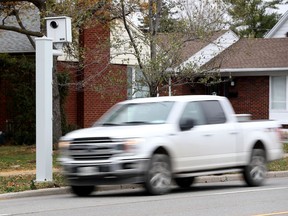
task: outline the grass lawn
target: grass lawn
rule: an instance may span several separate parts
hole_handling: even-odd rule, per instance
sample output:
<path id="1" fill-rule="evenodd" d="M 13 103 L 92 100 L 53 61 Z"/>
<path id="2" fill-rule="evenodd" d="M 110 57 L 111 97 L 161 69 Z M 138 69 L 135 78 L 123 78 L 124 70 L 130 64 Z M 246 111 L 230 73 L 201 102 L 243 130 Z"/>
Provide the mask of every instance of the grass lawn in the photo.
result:
<path id="1" fill-rule="evenodd" d="M 269 163 L 268 166 L 269 171 L 288 171 L 288 157 Z M 288 143 L 286 143 L 282 146 L 284 147 L 284 151 L 287 155 L 288 151 Z"/>
<path id="2" fill-rule="evenodd" d="M 47 188 L 52 188 L 65 186 L 67 185 L 63 176 L 58 172 L 54 173 L 53 174 L 53 182 L 43 182 L 39 183 L 35 182 L 36 176 L 35 174 L 31 174 L 7 176 L 4 177 L 0 176 L 0 194 L 12 192 L 17 192 L 29 190 L 33 190 Z"/>
<path id="3" fill-rule="evenodd" d="M 34 146 L 0 146 L 0 153 L 1 157 L 0 164 L 0 172 L 10 171 L 23 170 L 32 170 L 36 169 L 36 147 Z M 56 161 L 57 159 L 58 154 L 55 150 L 53 153 L 53 167 L 55 168 L 59 168 L 59 166 Z"/>
<path id="4" fill-rule="evenodd" d="M 0 173 L 19 171 L 32 170 L 36 169 L 36 146 L 0 146 Z M 50 188 L 64 186 L 66 185 L 65 180 L 62 175 L 58 172 L 53 172 L 53 182 L 39 183 L 35 183 L 36 175 L 34 174 L 23 174 L 7 176 L 0 176 L 0 194 L 10 192 L 17 192 L 21 191 L 38 189 L 43 188 Z M 58 152 L 54 150 L 53 155 L 53 168 L 61 168 L 57 162 Z"/>
<path id="5" fill-rule="evenodd" d="M 0 146 L 0 172 L 16 171 L 25 170 L 36 170 L 36 150 L 35 146 Z M 0 194 L 10 192 L 15 192 L 29 190 L 44 188 L 59 187 L 66 185 L 65 180 L 60 172 L 53 172 L 53 182 L 41 183 L 35 183 L 34 181 L 36 178 L 35 174 L 22 174 L 10 176 L 0 176 Z M 269 171 L 288 171 L 288 157 L 269 163 L 268 167 Z M 61 168 L 57 162 L 58 152 L 54 150 L 53 155 L 53 168 Z M 288 142 L 284 146 L 284 151 L 288 154 Z"/>

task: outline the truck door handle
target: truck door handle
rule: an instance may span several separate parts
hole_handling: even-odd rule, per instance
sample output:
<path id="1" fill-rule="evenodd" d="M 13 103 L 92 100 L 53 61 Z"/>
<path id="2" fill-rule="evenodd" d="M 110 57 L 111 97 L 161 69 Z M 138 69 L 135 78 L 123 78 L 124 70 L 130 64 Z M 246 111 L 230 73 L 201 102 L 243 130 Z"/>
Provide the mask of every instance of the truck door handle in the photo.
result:
<path id="1" fill-rule="evenodd" d="M 204 134 L 205 137 L 209 137 L 213 135 L 214 134 Z"/>
<path id="2" fill-rule="evenodd" d="M 236 131 L 231 131 L 229 132 L 231 135 L 235 135 L 239 133 Z"/>

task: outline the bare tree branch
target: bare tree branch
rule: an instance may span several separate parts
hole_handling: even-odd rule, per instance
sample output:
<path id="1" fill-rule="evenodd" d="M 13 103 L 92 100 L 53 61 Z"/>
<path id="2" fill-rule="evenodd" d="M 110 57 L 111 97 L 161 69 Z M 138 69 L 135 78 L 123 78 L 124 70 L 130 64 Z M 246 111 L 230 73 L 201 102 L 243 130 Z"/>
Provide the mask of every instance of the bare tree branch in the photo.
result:
<path id="1" fill-rule="evenodd" d="M 44 35 L 40 32 L 37 32 L 24 29 L 18 28 L 14 26 L 12 26 L 0 25 L 0 29 L 5 30 L 17 32 L 23 34 L 29 35 L 37 37 L 41 37 Z"/>
<path id="2" fill-rule="evenodd" d="M 25 30 L 23 31 L 27 30 L 24 26 L 22 21 L 19 16 L 19 14 L 17 10 L 14 10 L 15 13 L 14 14 L 18 23 L 22 30 Z M 29 41 L 35 50 L 35 43 L 32 38 L 31 35 L 26 34 L 27 37 Z"/>
<path id="3" fill-rule="evenodd" d="M 136 56 L 140 69 L 142 69 L 143 68 L 142 63 L 140 57 L 140 53 L 137 47 L 134 39 L 131 33 L 130 29 L 127 24 L 125 9 L 124 2 L 125 1 L 121 0 L 122 13 L 122 17 L 125 28 L 129 36 L 129 38 L 131 41 L 133 47 L 136 54 Z"/>
<path id="4" fill-rule="evenodd" d="M 1 0 L 1 4 L 2 3 L 14 2 L 12 3 L 21 2 L 29 2 L 33 4 L 41 11 L 45 8 L 46 2 L 46 0 Z"/>

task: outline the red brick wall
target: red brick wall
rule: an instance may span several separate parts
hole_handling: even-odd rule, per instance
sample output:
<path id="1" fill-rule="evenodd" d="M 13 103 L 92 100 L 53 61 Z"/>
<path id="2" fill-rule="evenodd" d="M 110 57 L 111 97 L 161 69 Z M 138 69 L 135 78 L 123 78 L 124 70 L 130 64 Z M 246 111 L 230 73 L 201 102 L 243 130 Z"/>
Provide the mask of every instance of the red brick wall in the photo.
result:
<path id="1" fill-rule="evenodd" d="M 238 93 L 238 97 L 233 98 L 229 98 L 234 108 L 236 113 L 239 114 L 243 113 L 252 115 L 252 119 L 269 119 L 269 78 L 268 76 L 254 77 L 239 77 L 235 78 L 235 86 L 230 88 L 229 90 Z"/>
<path id="2" fill-rule="evenodd" d="M 101 76 L 98 76 L 94 81 L 92 85 L 84 88 L 83 97 L 83 126 L 86 127 L 90 126 L 110 108 L 116 103 L 123 100 L 127 99 L 127 87 L 126 66 L 116 65 L 110 65 L 106 70 L 102 71 Z M 98 65 L 94 65 L 93 70 L 94 68 L 95 72 L 99 71 Z M 91 76 L 91 73 L 85 73 L 86 76 Z"/>
<path id="3" fill-rule="evenodd" d="M 230 83 L 223 83 L 217 86 L 217 88 L 210 86 L 206 86 L 202 84 L 198 84 L 194 86 L 187 85 L 172 87 L 172 91 L 173 95 L 198 95 L 211 94 L 214 90 L 219 95 L 228 97 L 231 103 L 235 110 L 236 114 L 251 114 L 253 119 L 269 119 L 269 76 L 255 76 L 253 77 L 235 77 L 234 80 L 235 85 L 231 87 Z M 168 95 L 167 89 L 164 90 L 162 95 Z"/>
<path id="4" fill-rule="evenodd" d="M 124 65 L 110 65 L 110 31 L 108 26 L 102 24 L 98 24 L 93 27 L 86 29 L 82 32 L 81 38 L 84 43 L 85 53 L 84 58 L 83 79 L 84 84 L 83 88 L 82 99 L 80 95 L 78 100 L 82 105 L 82 110 L 77 113 L 81 116 L 78 120 L 83 122 L 81 126 L 88 127 L 98 119 L 105 112 L 113 105 L 117 102 L 127 99 L 127 67 Z"/>
<path id="5" fill-rule="evenodd" d="M 72 125 L 78 125 L 77 118 L 77 86 L 78 82 L 77 78 L 78 72 L 78 63 L 68 62 L 57 62 L 57 70 L 59 73 L 64 72 L 69 74 L 70 78 L 68 85 L 69 92 L 65 101 L 65 113 L 67 122 Z"/>
<path id="6" fill-rule="evenodd" d="M 84 48 L 83 53 L 83 59 L 80 59 L 80 64 L 73 64 L 66 62 L 58 62 L 58 71 L 69 71 L 72 83 L 69 87 L 69 94 L 65 103 L 65 110 L 68 123 L 80 127 L 89 127 L 110 108 L 117 102 L 127 99 L 127 65 L 110 65 L 110 31 L 108 26 L 101 24 L 97 24 L 81 31 L 80 38 L 81 43 Z"/>
<path id="7" fill-rule="evenodd" d="M 190 95 L 191 93 L 191 87 L 188 85 L 176 85 L 178 86 L 173 86 L 171 87 L 171 91 L 172 95 Z"/>
<path id="8" fill-rule="evenodd" d="M 180 84 L 181 81 L 176 81 L 172 79 L 171 92 L 171 93 L 173 96 L 182 95 L 201 95 L 206 94 L 206 90 L 204 85 L 194 84 L 195 85 L 189 84 Z M 159 95 L 162 96 L 168 96 L 169 94 L 169 87 L 167 83 L 165 83 L 159 89 Z"/>

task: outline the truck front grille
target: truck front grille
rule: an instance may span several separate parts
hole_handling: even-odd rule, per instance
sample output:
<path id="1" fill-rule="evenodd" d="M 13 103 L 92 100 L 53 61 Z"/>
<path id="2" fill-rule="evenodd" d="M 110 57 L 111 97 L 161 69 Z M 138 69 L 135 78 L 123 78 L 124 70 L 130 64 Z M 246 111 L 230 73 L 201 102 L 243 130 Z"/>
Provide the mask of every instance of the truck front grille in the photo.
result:
<path id="1" fill-rule="evenodd" d="M 101 137 L 99 138 L 84 138 L 74 139 L 71 143 L 69 149 L 70 156 L 75 160 L 104 160 L 108 159 L 113 155 L 121 153 L 123 150 L 123 142 L 114 140 L 108 137 Z"/>

